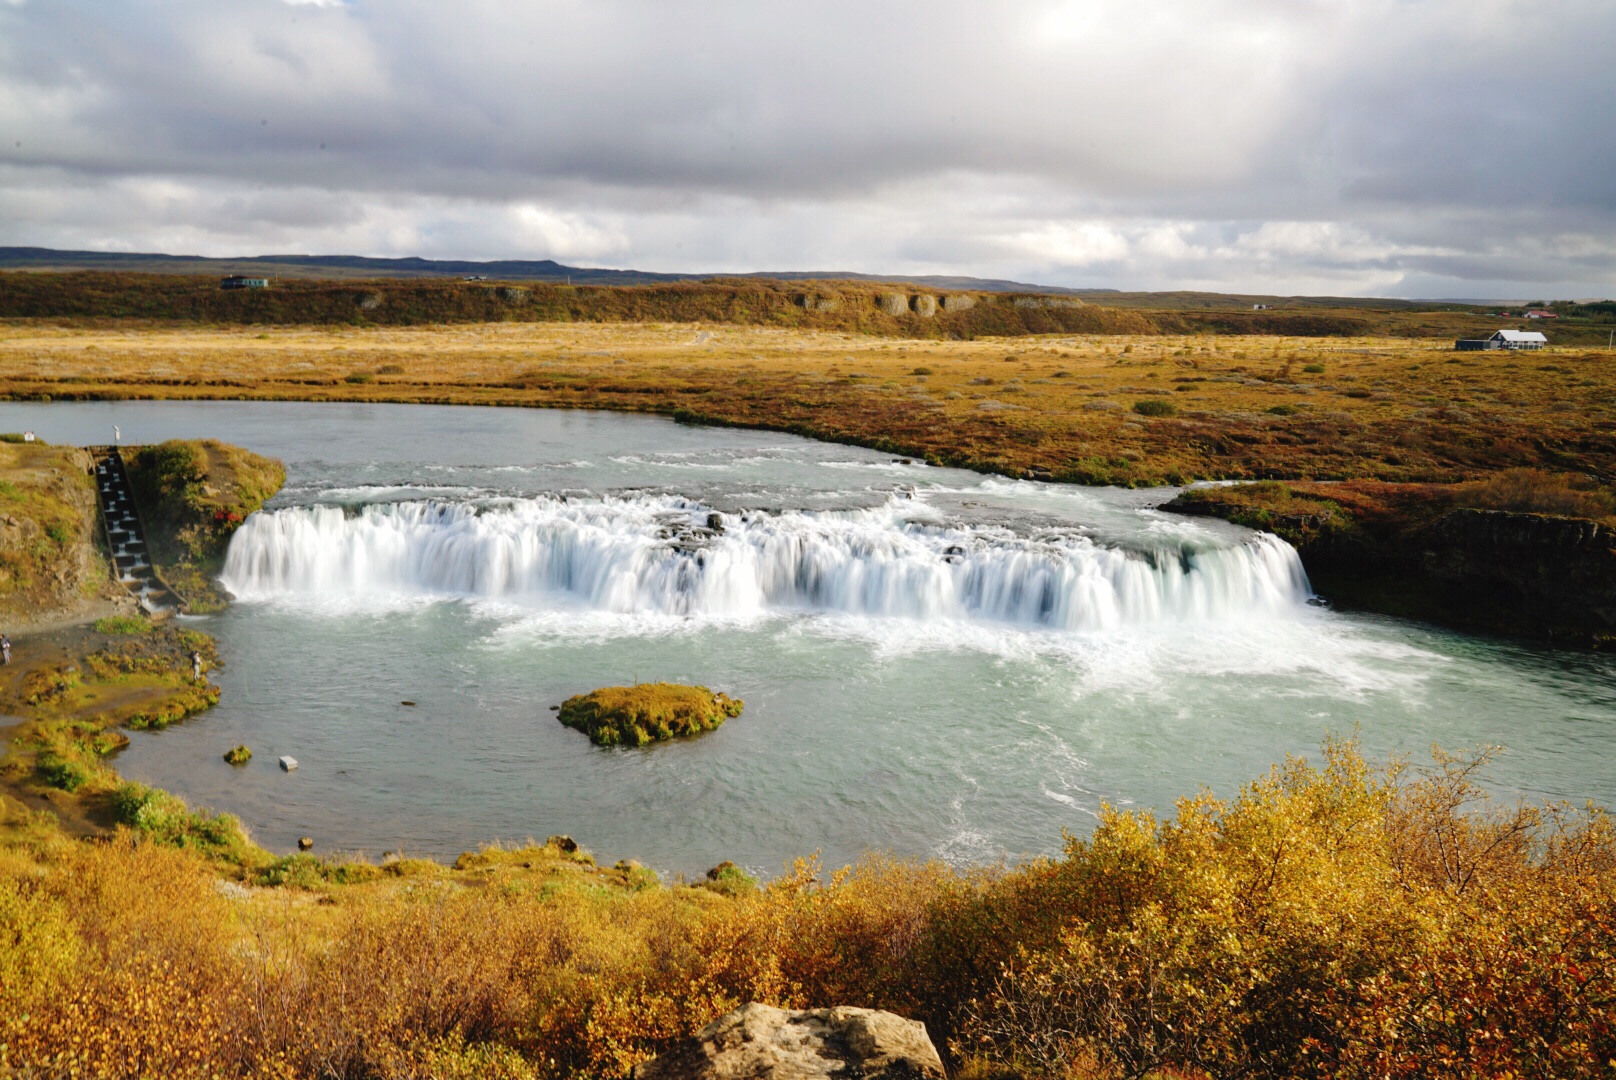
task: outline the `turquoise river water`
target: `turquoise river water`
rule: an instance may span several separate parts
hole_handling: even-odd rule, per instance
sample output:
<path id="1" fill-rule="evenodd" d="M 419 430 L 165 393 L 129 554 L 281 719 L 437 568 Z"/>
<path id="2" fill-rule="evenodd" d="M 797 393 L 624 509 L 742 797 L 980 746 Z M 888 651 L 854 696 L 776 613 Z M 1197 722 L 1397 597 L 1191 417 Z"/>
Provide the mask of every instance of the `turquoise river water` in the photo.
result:
<path id="1" fill-rule="evenodd" d="M 869 849 L 968 863 L 1057 851 L 1064 831 L 1084 833 L 1101 804 L 1164 808 L 1203 785 L 1225 796 L 1287 754 L 1314 754 L 1327 733 L 1357 731 L 1372 755 L 1494 743 L 1508 747 L 1490 777 L 1506 795 L 1616 803 L 1616 659 L 1479 638 L 1320 606 L 1292 549 L 1269 536 L 1156 511 L 1172 490 L 1087 489 L 1009 480 L 894 461 L 890 455 L 768 433 L 680 426 L 659 418 L 590 412 L 346 404 L 125 403 L 0 404 L 0 430 L 32 429 L 53 443 L 140 442 L 215 436 L 285 460 L 288 486 L 234 538 L 223 581 L 239 599 L 223 614 L 186 620 L 220 640 L 222 705 L 174 729 L 136 737 L 116 763 L 122 773 L 240 816 L 261 844 L 284 851 L 309 834 L 323 850 L 451 855 L 484 842 L 568 833 L 599 854 L 692 874 L 727 858 L 772 874 L 789 858 L 820 851 L 833 866 Z M 746 713 L 707 736 L 641 749 L 600 749 L 556 722 L 550 706 L 596 686 L 663 679 L 702 683 L 745 699 Z M 233 770 L 220 755 L 238 742 L 254 748 L 252 764 Z M 282 753 L 302 763 L 292 774 L 275 767 Z"/>

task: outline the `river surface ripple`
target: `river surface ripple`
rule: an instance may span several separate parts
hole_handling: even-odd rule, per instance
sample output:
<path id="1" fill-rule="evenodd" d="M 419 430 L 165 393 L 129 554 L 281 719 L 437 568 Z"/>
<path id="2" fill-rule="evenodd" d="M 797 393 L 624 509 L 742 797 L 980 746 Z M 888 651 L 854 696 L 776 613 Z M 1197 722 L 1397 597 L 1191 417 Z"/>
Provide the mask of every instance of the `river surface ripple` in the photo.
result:
<path id="1" fill-rule="evenodd" d="M 287 461 L 288 486 L 233 542 L 224 579 L 240 600 L 222 615 L 187 620 L 220 639 L 222 705 L 165 733 L 138 733 L 116 763 L 121 773 L 239 815 L 262 844 L 283 851 L 308 834 L 325 850 L 453 855 L 484 842 L 569 833 L 598 853 L 693 875 L 725 858 L 774 874 L 786 859 L 820 850 L 833 866 L 871 849 L 969 864 L 1059 850 L 1063 831 L 1084 834 L 1102 804 L 1164 808 L 1203 785 L 1227 796 L 1286 754 L 1314 754 L 1326 734 L 1356 731 L 1375 756 L 1492 743 L 1508 747 L 1491 778 L 1506 795 L 1616 802 L 1616 660 L 1464 635 L 1316 606 L 1292 549 L 1268 536 L 1154 510 L 1173 492 L 1069 488 L 903 463 L 888 455 L 770 433 L 685 427 L 657 418 L 593 412 L 350 404 L 117 402 L 0 405 L 0 430 L 31 429 L 55 443 L 142 442 L 216 436 Z M 746 712 L 713 734 L 649 748 L 603 750 L 555 722 L 550 706 L 594 686 L 661 679 L 698 682 L 746 699 Z M 256 751 L 245 770 L 220 760 L 238 742 Z M 281 753 L 302 763 L 291 775 L 274 767 Z"/>

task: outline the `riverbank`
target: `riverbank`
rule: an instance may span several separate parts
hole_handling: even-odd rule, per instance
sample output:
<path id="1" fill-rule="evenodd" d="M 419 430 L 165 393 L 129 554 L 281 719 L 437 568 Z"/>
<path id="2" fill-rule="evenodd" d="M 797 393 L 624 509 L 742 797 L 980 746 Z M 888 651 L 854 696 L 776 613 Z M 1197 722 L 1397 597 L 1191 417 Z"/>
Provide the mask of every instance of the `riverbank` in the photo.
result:
<path id="1" fill-rule="evenodd" d="M 632 865 L 603 871 L 566 839 L 463 856 L 452 870 L 411 860 L 341 868 L 307 856 L 284 860 L 271 888 L 221 880 L 194 852 L 148 843 L 36 843 L 23 864 L 12 850 L 0 858 L 0 1067 L 49 1071 L 72 1063 L 90 1075 L 496 1077 L 526 1080 L 619 1076 L 740 1003 L 884 1008 L 923 1021 L 959 1080 L 1036 1076 L 1100 1079 L 1142 1070 L 1179 1075 L 1547 1075 L 1594 1080 L 1616 1055 L 1611 1029 L 1614 840 L 1603 815 L 1491 805 L 1475 783 L 1480 760 L 1439 758 L 1427 774 L 1375 767 L 1338 741 L 1316 766 L 1290 760 L 1225 803 L 1203 792 L 1170 819 L 1108 810 L 1089 839 L 1070 838 L 1059 858 L 973 871 L 871 857 L 832 876 L 806 861 L 762 887 L 726 866 L 696 882 L 665 885 Z"/>
<path id="2" fill-rule="evenodd" d="M 121 825 L 150 831 L 152 815 L 140 816 L 147 799 L 118 777 L 109 760 L 129 742 L 124 729 L 156 730 L 210 708 L 220 694 L 205 676 L 219 661 L 212 638 L 162 615 L 153 620 L 113 577 L 87 451 L 37 442 L 0 441 L 0 525 L 10 534 L 4 574 L 0 576 L 0 613 L 12 642 L 12 662 L 0 670 L 0 714 L 12 720 L 1 734 L 0 791 L 21 809 L 0 826 L 0 844 L 37 831 L 36 813 L 49 813 L 69 837 L 105 836 Z M 131 451 L 157 541 L 153 557 L 164 568 L 190 579 L 202 575 L 195 565 L 216 566 L 231 533 L 285 478 L 279 464 L 222 444 L 170 443 Z M 268 862 L 230 819 L 182 811 L 163 824 L 186 842 L 200 838 L 239 861 Z M 215 595 L 209 581 L 190 592 L 205 601 Z M 193 677 L 193 657 L 200 657 L 204 678 Z"/>
<path id="3" fill-rule="evenodd" d="M 782 431 L 985 472 L 1098 485 L 1143 486 L 1216 479 L 1376 479 L 1391 482 L 1455 482 L 1518 466 L 1616 478 L 1616 366 L 1602 350 L 1456 353 L 1446 344 L 1398 339 L 1066 334 L 964 341 L 904 340 L 825 330 L 698 324 L 483 324 L 402 328 L 313 327 L 73 328 L 15 322 L 0 325 L 0 344 L 16 362 L 0 376 L 0 397 L 15 400 L 220 399 L 394 402 L 584 408 L 657 413 L 700 422 Z"/>
<path id="4" fill-rule="evenodd" d="M 1383 484 L 1365 480 L 1338 484 L 1273 482 L 1189 490 L 1162 508 L 1174 512 L 1215 517 L 1278 535 L 1297 549 L 1317 591 L 1345 607 L 1424 620 L 1467 630 L 1540 639 L 1581 646 L 1607 647 L 1616 641 L 1616 498 L 1607 487 L 1565 474 L 1517 468 L 1469 483 L 1449 485 Z"/>

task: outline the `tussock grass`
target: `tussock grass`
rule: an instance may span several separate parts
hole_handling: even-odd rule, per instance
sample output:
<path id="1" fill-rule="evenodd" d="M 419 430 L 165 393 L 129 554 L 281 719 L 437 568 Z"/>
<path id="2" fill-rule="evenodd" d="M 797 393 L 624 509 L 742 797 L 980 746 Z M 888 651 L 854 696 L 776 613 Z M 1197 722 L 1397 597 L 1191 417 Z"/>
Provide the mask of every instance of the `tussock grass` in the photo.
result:
<path id="1" fill-rule="evenodd" d="M 14 324 L 0 327 L 0 346 L 18 360 L 0 379 L 0 394 L 14 399 L 219 398 L 428 402 L 610 409 L 657 413 L 696 422 L 760 427 L 867 446 L 906 457 L 1012 475 L 1040 469 L 1059 481 L 1129 485 L 1175 483 L 1198 479 L 1377 479 L 1395 482 L 1453 482 L 1516 467 L 1616 476 L 1616 367 L 1604 353 L 1555 348 L 1528 363 L 1506 353 L 1474 353 L 1454 369 L 1448 344 L 1380 338 L 1224 338 L 1213 353 L 1202 336 L 1057 334 L 973 341 L 904 340 L 825 330 L 651 322 L 642 324 L 505 323 L 401 328 L 274 328 L 266 341 L 248 329 L 72 329 Z M 982 387 L 1020 380 L 1014 409 L 978 409 Z M 1133 401 L 1170 394 L 1177 415 L 1154 417 L 1129 412 Z M 345 376 L 392 365 L 404 372 L 350 384 Z M 927 367 L 924 400 L 913 395 L 916 367 Z"/>

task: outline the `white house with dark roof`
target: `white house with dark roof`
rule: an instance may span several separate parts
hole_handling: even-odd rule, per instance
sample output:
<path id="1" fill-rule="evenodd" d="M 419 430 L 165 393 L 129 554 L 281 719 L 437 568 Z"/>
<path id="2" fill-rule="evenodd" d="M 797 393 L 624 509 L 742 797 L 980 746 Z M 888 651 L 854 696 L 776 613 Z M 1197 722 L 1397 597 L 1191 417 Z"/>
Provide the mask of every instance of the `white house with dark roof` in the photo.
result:
<path id="1" fill-rule="evenodd" d="M 1542 332 L 1500 329 L 1487 339 L 1460 339 L 1455 342 L 1455 349 L 1462 351 L 1475 351 L 1501 349 L 1516 350 L 1538 350 L 1548 343 L 1546 337 Z"/>

